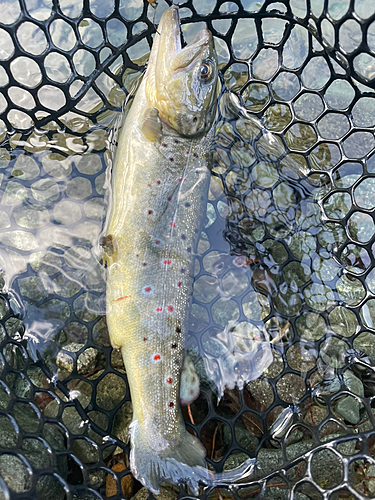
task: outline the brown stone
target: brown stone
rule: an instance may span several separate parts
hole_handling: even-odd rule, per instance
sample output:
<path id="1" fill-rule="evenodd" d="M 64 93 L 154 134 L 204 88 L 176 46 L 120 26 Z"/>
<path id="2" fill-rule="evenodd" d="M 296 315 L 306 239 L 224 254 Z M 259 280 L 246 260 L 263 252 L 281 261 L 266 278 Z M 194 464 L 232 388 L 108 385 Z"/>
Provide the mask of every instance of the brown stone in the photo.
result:
<path id="1" fill-rule="evenodd" d="M 137 487 L 136 483 L 131 474 L 127 474 L 121 478 L 121 492 L 127 500 L 133 497 L 136 492 Z M 117 495 L 117 489 L 116 482 L 114 478 L 111 474 L 107 474 L 106 481 L 106 496 L 109 497 Z M 113 465 L 111 469 L 115 472 L 123 472 L 126 468 L 123 463 L 120 462 Z"/>

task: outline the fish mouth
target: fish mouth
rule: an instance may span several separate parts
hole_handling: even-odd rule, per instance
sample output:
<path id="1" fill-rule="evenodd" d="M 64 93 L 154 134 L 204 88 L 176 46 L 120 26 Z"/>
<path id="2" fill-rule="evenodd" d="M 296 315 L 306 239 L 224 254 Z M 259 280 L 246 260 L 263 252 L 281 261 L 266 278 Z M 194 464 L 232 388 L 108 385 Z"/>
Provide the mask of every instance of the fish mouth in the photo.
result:
<path id="1" fill-rule="evenodd" d="M 189 62 L 185 58 L 181 61 L 175 58 L 176 55 L 181 52 L 184 46 L 195 47 L 192 51 L 193 56 L 197 57 L 203 46 L 208 46 L 212 41 L 212 33 L 206 28 L 199 31 L 191 42 L 187 44 L 183 37 L 179 13 L 179 5 L 173 5 L 167 9 L 162 16 L 157 31 L 160 47 L 155 63 L 169 65 L 172 63 L 172 70 L 182 68 Z M 162 47 L 169 50 L 160 50 Z M 181 66 L 177 66 L 180 61 Z"/>
<path id="2" fill-rule="evenodd" d="M 166 10 L 163 15 L 158 26 L 158 32 L 161 40 L 166 39 L 169 49 L 168 53 L 169 57 L 173 57 L 176 54 L 181 51 L 182 47 L 182 35 L 180 19 L 179 13 L 179 9 L 178 5 L 173 5 Z"/>

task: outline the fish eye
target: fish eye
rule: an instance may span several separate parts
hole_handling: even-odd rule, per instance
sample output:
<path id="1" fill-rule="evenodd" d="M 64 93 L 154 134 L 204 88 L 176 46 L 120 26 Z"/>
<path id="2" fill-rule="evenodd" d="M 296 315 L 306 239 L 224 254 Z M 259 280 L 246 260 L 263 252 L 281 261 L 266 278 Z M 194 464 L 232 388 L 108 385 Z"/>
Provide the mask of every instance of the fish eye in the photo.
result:
<path id="1" fill-rule="evenodd" d="M 202 80 L 206 80 L 211 76 L 212 72 L 212 68 L 210 64 L 205 62 L 206 63 L 202 63 L 199 70 L 200 77 Z"/>

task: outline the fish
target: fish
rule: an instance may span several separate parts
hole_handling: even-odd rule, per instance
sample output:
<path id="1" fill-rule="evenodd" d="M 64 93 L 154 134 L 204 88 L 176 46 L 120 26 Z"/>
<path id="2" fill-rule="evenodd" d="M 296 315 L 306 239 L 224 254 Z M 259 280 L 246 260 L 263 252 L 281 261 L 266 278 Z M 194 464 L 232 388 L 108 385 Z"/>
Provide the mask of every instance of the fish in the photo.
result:
<path id="1" fill-rule="evenodd" d="M 181 373 L 184 367 L 184 341 L 187 331 L 193 285 L 194 257 L 205 220 L 210 174 L 211 147 L 219 91 L 218 64 L 211 31 L 202 29 L 188 45 L 182 46 L 178 5 L 173 5 L 163 13 L 153 44 L 147 68 L 120 131 L 111 180 L 112 185 L 108 213 L 100 242 L 107 269 L 106 302 L 106 318 L 112 346 L 121 349 L 129 384 L 133 406 L 133 418 L 130 428 L 130 465 L 133 475 L 152 492 L 157 494 L 162 481 L 178 484 L 185 483 L 197 495 L 199 483 L 210 485 L 234 481 L 253 469 L 254 458 L 235 471 L 215 475 L 206 468 L 205 450 L 200 441 L 186 430 L 180 406 Z"/>

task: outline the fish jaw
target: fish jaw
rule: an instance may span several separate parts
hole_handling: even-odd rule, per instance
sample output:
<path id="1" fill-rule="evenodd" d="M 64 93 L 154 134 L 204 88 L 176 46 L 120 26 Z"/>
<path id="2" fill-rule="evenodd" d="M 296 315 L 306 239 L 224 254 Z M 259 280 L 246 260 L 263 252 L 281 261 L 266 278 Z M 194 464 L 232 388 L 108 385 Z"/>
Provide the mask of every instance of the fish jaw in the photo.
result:
<path id="1" fill-rule="evenodd" d="M 182 137 L 191 138 L 200 138 L 211 128 L 215 115 L 218 84 L 218 64 L 212 35 L 209 30 L 204 29 L 197 33 L 193 41 L 182 48 L 180 23 L 177 5 L 173 5 L 163 14 L 155 37 L 145 78 L 146 84 L 145 90 L 147 99 L 151 107 L 157 110 L 162 123 Z"/>

